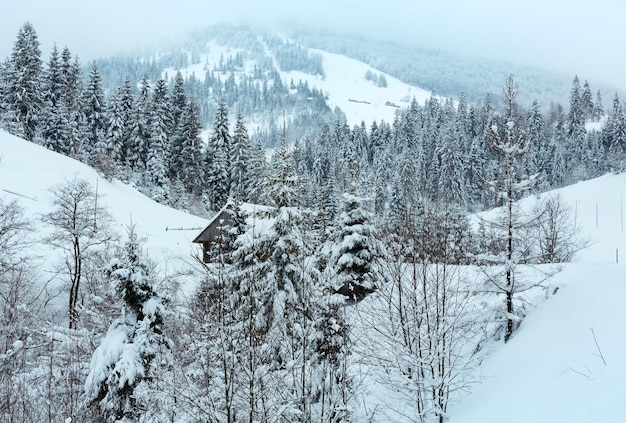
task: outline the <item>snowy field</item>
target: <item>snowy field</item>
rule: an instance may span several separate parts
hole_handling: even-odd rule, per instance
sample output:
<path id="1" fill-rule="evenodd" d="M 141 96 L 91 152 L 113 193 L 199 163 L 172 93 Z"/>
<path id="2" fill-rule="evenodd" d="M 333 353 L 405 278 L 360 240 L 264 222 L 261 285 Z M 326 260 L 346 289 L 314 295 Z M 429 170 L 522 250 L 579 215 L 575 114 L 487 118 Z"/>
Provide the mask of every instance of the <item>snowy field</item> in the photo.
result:
<path id="1" fill-rule="evenodd" d="M 623 301 L 626 296 L 626 245 L 624 231 L 624 203 L 626 195 L 626 174 L 604 176 L 591 181 L 582 182 L 560 190 L 561 197 L 571 208 L 572 215 L 590 245 L 578 254 L 576 262 L 565 266 L 549 283 L 552 288 L 558 287 L 556 294 L 537 299 L 537 304 L 508 344 L 498 343 L 492 346 L 493 352 L 477 370 L 482 380 L 463 401 L 449 409 L 450 421 L 455 423 L 524 422 L 626 422 L 626 389 L 622 386 L 626 376 L 626 336 Z M 206 224 L 206 220 L 157 204 L 134 189 L 117 181 L 109 182 L 99 177 L 94 170 L 76 161 L 10 135 L 0 131 L 0 197 L 5 201 L 17 200 L 31 221 L 33 241 L 39 239 L 47 230 L 40 216 L 50 210 L 50 187 L 76 177 L 84 179 L 97 187 L 114 219 L 119 233 L 124 235 L 126 226 L 132 222 L 136 225 L 140 237 L 144 238 L 148 254 L 162 266 L 172 267 L 180 260 L 189 260 L 199 249 L 190 242 Z M 529 197 L 526 202 L 536 201 L 536 197 Z"/>
<path id="2" fill-rule="evenodd" d="M 508 344 L 500 344 L 478 370 L 483 380 L 463 402 L 449 410 L 452 423 L 493 423 L 498 422 L 517 423 L 540 422 L 626 422 L 626 389 L 622 386 L 626 376 L 626 331 L 624 327 L 625 310 L 622 302 L 626 295 L 626 238 L 624 234 L 624 202 L 626 198 L 626 174 L 604 176 L 558 190 L 562 198 L 571 208 L 572 215 L 583 236 L 590 240 L 590 245 L 578 253 L 575 263 L 567 264 L 548 284 L 553 288 L 558 286 L 559 290 L 532 310 Z M 533 196 L 524 201 L 528 203 L 535 201 Z"/>

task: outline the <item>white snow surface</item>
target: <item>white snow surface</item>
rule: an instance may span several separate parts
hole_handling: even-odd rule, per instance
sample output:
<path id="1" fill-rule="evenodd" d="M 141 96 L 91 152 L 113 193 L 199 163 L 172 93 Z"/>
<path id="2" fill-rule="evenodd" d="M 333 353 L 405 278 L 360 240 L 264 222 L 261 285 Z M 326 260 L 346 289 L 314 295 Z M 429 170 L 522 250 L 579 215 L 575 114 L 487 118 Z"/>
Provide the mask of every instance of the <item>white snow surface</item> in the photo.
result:
<path id="1" fill-rule="evenodd" d="M 626 391 L 622 382 L 626 379 L 626 339 L 624 298 L 626 298 L 626 256 L 626 240 L 623 227 L 624 199 L 626 195 L 626 174 L 609 174 L 593 180 L 580 183 L 558 190 L 563 200 L 570 206 L 577 225 L 591 244 L 578 254 L 576 262 L 568 264 L 550 282 L 551 290 L 558 286 L 558 291 L 543 301 L 523 320 L 519 329 L 507 344 L 498 344 L 492 353 L 477 370 L 483 379 L 460 404 L 451 407 L 449 414 L 451 423 L 530 422 L 626 422 Z M 530 196 L 523 203 L 532 203 L 536 199 Z"/>
<path id="2" fill-rule="evenodd" d="M 51 188 L 66 181 L 78 178 L 88 181 L 102 198 L 100 203 L 105 205 L 114 220 L 114 228 L 124 240 L 127 225 L 134 224 L 138 237 L 144 242 L 143 247 L 149 256 L 161 266 L 174 266 L 176 261 L 191 259 L 192 254 L 198 254 L 199 247 L 191 242 L 200 231 L 206 226 L 207 220 L 158 204 L 133 188 L 117 180 L 109 182 L 98 175 L 94 169 L 71 158 L 55 153 L 33 143 L 26 141 L 0 130 L 0 197 L 5 201 L 17 200 L 35 229 L 31 235 L 33 241 L 41 243 L 41 236 L 49 230 L 48 226 L 41 222 L 41 216 L 51 210 Z"/>
<path id="3" fill-rule="evenodd" d="M 550 282 L 551 290 L 545 299 L 537 299 L 538 304 L 522 322 L 519 329 L 507 344 L 500 342 L 493 345 L 493 352 L 476 370 L 483 378 L 462 401 L 449 409 L 449 418 L 452 423 L 527 422 L 626 422 L 626 390 L 623 382 L 626 378 L 626 340 L 624 299 L 626 295 L 626 247 L 623 218 L 626 189 L 626 174 L 609 174 L 593 180 L 579 183 L 559 190 L 562 199 L 571 206 L 577 225 L 592 244 L 578 254 L 576 263 L 568 264 Z M 47 230 L 40 216 L 51 209 L 49 188 L 73 177 L 85 178 L 95 186 L 96 182 L 120 233 L 132 220 L 140 237 L 145 238 L 147 253 L 162 266 L 174 260 L 186 260 L 199 249 L 190 242 L 206 224 L 206 220 L 157 204 L 134 189 L 118 181 L 108 182 L 86 165 L 0 131 L 0 196 L 4 201 L 17 200 L 32 223 L 34 240 Z M 169 228 L 201 228 L 197 230 L 165 230 Z M 536 197 L 529 197 L 525 203 L 536 201 Z M 42 247 L 40 253 L 53 254 Z"/>
<path id="4" fill-rule="evenodd" d="M 338 54 L 330 53 L 322 50 L 310 49 L 311 53 L 322 54 L 325 77 L 311 75 L 301 72 L 281 72 L 284 81 L 288 83 L 292 78 L 297 85 L 299 80 L 308 81 L 310 87 L 319 89 L 328 96 L 327 104 L 332 108 L 339 107 L 345 114 L 347 122 L 350 126 L 357 125 L 364 121 L 368 129 L 373 121 L 379 122 L 383 120 L 389 123 L 393 122 L 397 111 L 408 106 L 414 97 L 421 106 L 431 97 L 431 92 L 405 83 L 360 61 Z M 376 75 L 384 75 L 387 81 L 387 87 L 378 87 L 371 81 L 365 80 L 365 73 L 369 70 Z"/>

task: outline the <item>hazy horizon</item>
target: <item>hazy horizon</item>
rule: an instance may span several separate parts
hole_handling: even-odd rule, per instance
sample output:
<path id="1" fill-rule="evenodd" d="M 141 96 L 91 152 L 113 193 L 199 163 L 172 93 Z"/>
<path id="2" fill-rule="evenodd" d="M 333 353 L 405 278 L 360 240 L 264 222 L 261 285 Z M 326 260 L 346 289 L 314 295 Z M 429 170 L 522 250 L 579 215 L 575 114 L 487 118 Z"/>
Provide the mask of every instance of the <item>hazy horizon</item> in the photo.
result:
<path id="1" fill-rule="evenodd" d="M 626 29 L 621 22 L 626 13 L 626 4 L 615 0 L 597 0 L 592 6 L 577 1 L 553 0 L 548 3 L 540 0 L 515 1 L 504 3 L 494 0 L 483 0 L 474 4 L 458 0 L 409 4 L 399 0 L 393 0 L 368 6 L 356 1 L 333 2 L 325 0 L 303 4 L 280 0 L 269 0 L 262 3 L 246 1 L 232 1 L 217 5 L 198 1 L 182 0 L 175 2 L 138 0 L 131 2 L 110 0 L 106 3 L 83 2 L 78 0 L 62 0 L 51 2 L 24 0 L 7 6 L 0 17 L 0 59 L 10 56 L 19 27 L 28 20 L 33 24 L 41 41 L 42 57 L 46 62 L 54 42 L 60 50 L 66 46 L 85 63 L 94 59 L 151 46 L 159 40 L 177 38 L 191 31 L 219 22 L 248 23 L 269 25 L 287 21 L 294 25 L 300 24 L 340 33 L 344 32 L 480 58 L 497 59 L 571 75 L 626 90 L 626 57 L 621 51 L 621 44 L 626 38 Z"/>

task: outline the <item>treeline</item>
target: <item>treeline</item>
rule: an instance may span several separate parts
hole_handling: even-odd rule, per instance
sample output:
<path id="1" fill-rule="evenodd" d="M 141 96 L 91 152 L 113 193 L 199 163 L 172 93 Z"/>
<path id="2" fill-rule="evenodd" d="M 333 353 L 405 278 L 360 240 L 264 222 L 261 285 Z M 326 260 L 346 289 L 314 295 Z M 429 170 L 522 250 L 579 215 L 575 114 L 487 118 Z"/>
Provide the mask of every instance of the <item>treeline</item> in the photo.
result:
<path id="1" fill-rule="evenodd" d="M 210 112 L 215 131 L 230 140 L 227 105 L 237 110 L 237 127 L 233 138 L 235 145 L 243 137 L 250 142 L 243 120 L 243 115 L 262 123 L 256 134 L 255 151 L 246 153 L 263 157 L 262 144 L 275 145 L 280 133 L 287 135 L 307 133 L 301 128 L 315 128 L 319 123 L 337 116 L 330 111 L 321 92 L 301 82 L 286 87 L 276 70 L 262 69 L 256 66 L 252 75 L 234 73 L 242 67 L 241 54 L 215 65 L 221 70 L 208 71 L 203 80 L 177 72 L 170 81 L 161 76 L 160 62 L 150 61 L 142 67 L 139 60 L 113 59 L 93 64 L 85 79 L 79 62 L 66 47 L 61 53 L 54 47 L 48 62 L 44 66 L 36 32 L 29 22 L 20 29 L 11 57 L 4 62 L 0 71 L 0 125 L 11 133 L 92 165 L 109 178 L 116 177 L 135 184 L 155 200 L 181 208 L 191 208 L 202 214 L 202 209 L 217 210 L 225 203 L 220 200 L 203 206 L 200 202 L 203 197 L 215 200 L 217 194 L 205 192 L 211 184 L 205 175 L 234 171 L 227 166 L 232 151 L 220 151 L 213 157 L 214 148 L 200 137 L 200 132 Z M 121 85 L 115 86 L 103 79 L 100 69 L 104 69 L 106 75 L 128 72 Z M 226 140 L 225 148 L 240 148 Z M 144 73 L 136 80 L 132 79 L 143 69 Z M 182 195 L 171 195 L 179 190 Z M 283 116 L 281 128 L 278 119 Z"/>

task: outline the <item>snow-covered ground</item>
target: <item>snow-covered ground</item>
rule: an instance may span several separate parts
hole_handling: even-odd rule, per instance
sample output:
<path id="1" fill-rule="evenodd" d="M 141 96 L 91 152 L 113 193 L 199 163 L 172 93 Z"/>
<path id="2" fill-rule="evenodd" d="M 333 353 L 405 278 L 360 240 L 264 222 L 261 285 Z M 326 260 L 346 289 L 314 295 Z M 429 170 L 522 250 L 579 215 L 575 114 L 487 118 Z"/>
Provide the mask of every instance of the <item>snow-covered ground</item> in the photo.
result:
<path id="1" fill-rule="evenodd" d="M 364 121 L 368 127 L 371 122 L 384 120 L 389 123 L 393 122 L 396 112 L 401 109 L 392 105 L 406 107 L 414 97 L 421 106 L 431 97 L 431 92 L 409 85 L 362 62 L 339 54 L 335 54 L 320 50 L 310 49 L 311 52 L 321 54 L 323 58 L 324 78 L 299 72 L 280 72 L 284 79 L 288 82 L 292 77 L 296 84 L 299 80 L 307 81 L 310 87 L 319 89 L 329 96 L 328 103 L 331 108 L 338 107 L 345 113 L 347 121 L 350 126 L 357 125 Z M 387 82 L 387 87 L 380 87 L 365 79 L 365 75 L 368 70 L 377 75 L 384 75 Z"/>
<path id="2" fill-rule="evenodd" d="M 626 335 L 623 301 L 626 296 L 626 238 L 624 234 L 624 203 L 626 195 L 626 174 L 608 175 L 559 190 L 562 200 L 569 205 L 577 226 L 590 242 L 589 246 L 578 254 L 577 262 L 567 265 L 549 282 L 552 287 L 559 287 L 558 292 L 538 302 L 508 344 L 497 343 L 492 353 L 477 370 L 483 379 L 463 401 L 449 409 L 450 421 L 455 423 L 524 422 L 626 422 L 626 389 L 622 386 L 626 376 Z M 50 210 L 50 187 L 77 176 L 96 185 L 116 223 L 119 232 L 123 235 L 126 224 L 135 223 L 140 237 L 145 239 L 148 254 L 162 266 L 170 265 L 177 260 L 188 260 L 199 248 L 190 242 L 206 224 L 206 220 L 157 204 L 134 189 L 117 181 L 109 182 L 99 177 L 94 170 L 76 161 L 0 131 L 0 196 L 4 201 L 17 200 L 32 223 L 33 236 L 36 240 L 46 230 L 40 216 Z M 531 196 L 526 202 L 536 201 Z"/>
<path id="3" fill-rule="evenodd" d="M 499 345 L 478 370 L 483 380 L 463 402 L 449 410 L 452 423 L 529 422 L 626 422 L 626 389 L 622 386 L 626 376 L 626 331 L 624 327 L 625 310 L 622 302 L 626 295 L 626 240 L 624 233 L 624 200 L 626 196 L 626 174 L 604 176 L 558 190 L 562 198 L 571 208 L 572 215 L 583 236 L 590 240 L 590 245 L 578 253 L 576 263 L 567 264 L 549 283 L 559 290 L 531 311 L 509 343 Z M 526 202 L 536 201 L 532 196 Z"/>
<path id="4" fill-rule="evenodd" d="M 310 53 L 316 53 L 322 56 L 325 76 L 313 75 L 297 71 L 279 71 L 283 82 L 287 85 L 293 80 L 296 85 L 299 81 L 308 82 L 308 87 L 317 89 L 328 95 L 328 104 L 331 109 L 337 107 L 345 113 L 347 123 L 352 126 L 365 122 L 368 127 L 374 121 L 379 122 L 383 120 L 391 124 L 401 107 L 407 107 L 414 97 L 421 106 L 431 97 L 431 92 L 405 83 L 362 62 L 339 54 L 330 53 L 322 50 L 310 49 Z M 173 76 L 179 69 L 185 77 L 193 75 L 200 80 L 204 79 L 207 70 L 211 70 L 219 63 L 220 59 L 227 60 L 229 56 L 235 56 L 239 50 L 219 45 L 214 41 L 210 41 L 206 47 L 207 52 L 201 56 L 200 63 L 181 69 L 168 68 L 163 71 L 163 75 Z M 387 82 L 387 87 L 380 87 L 364 78 L 367 71 L 371 71 L 375 76 L 384 75 Z M 248 61 L 245 65 L 246 72 L 252 72 L 254 64 Z M 228 74 L 222 74 L 223 79 L 227 78 Z"/>
<path id="5" fill-rule="evenodd" d="M 88 181 L 98 192 L 115 222 L 117 232 L 123 236 L 128 225 L 134 224 L 139 238 L 144 239 L 147 252 L 157 263 L 172 265 L 173 261 L 190 259 L 192 253 L 197 253 L 199 247 L 191 242 L 205 225 L 206 220 L 156 203 L 133 188 L 116 180 L 109 182 L 98 175 L 95 170 L 77 161 L 11 135 L 0 129 L 0 197 L 5 201 L 18 200 L 19 204 L 25 211 L 25 216 L 33 222 L 31 226 L 37 229 L 30 235 L 35 242 L 47 230 L 46 226 L 41 220 L 41 216 L 51 210 L 51 188 L 66 181 L 78 178 Z"/>

